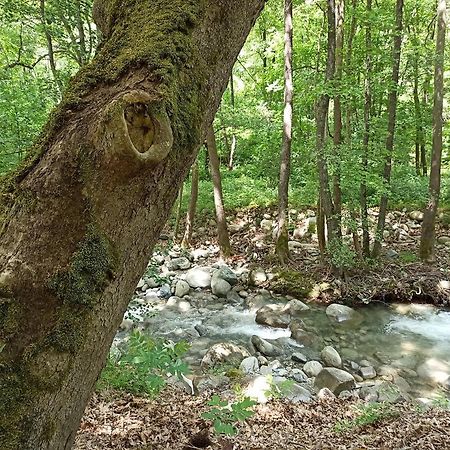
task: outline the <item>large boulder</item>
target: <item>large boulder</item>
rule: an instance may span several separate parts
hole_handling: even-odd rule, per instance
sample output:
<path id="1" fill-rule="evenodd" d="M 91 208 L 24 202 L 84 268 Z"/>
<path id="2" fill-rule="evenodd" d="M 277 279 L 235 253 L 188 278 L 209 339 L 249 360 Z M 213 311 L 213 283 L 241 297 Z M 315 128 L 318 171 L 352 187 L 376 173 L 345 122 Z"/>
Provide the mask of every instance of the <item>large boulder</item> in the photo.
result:
<path id="1" fill-rule="evenodd" d="M 258 309 L 256 313 L 256 319 L 255 319 L 258 324 L 265 325 L 278 328 L 288 328 L 290 321 L 290 315 L 286 309 L 285 305 L 277 304 L 269 304 Z"/>
<path id="2" fill-rule="evenodd" d="M 193 288 L 205 288 L 210 287 L 211 283 L 211 271 L 209 267 L 194 267 L 189 270 L 186 274 L 186 282 Z"/>
<path id="3" fill-rule="evenodd" d="M 304 315 L 305 312 L 310 310 L 309 306 L 303 302 L 297 299 L 290 300 L 287 306 L 289 313 L 293 316 Z"/>
<path id="4" fill-rule="evenodd" d="M 336 368 L 330 367 L 326 367 L 317 375 L 315 379 L 314 386 L 319 390 L 324 388 L 328 388 L 333 394 L 338 395 L 345 390 L 351 390 L 355 388 L 355 380 L 353 376 L 349 373 L 343 370 Z"/>
<path id="5" fill-rule="evenodd" d="M 326 313 L 330 320 L 334 321 L 338 323 L 347 322 L 358 322 L 362 320 L 361 314 L 349 307 L 345 305 L 337 304 L 331 304 L 326 308 Z"/>
<path id="6" fill-rule="evenodd" d="M 245 357 L 251 356 L 247 350 L 232 343 L 226 343 L 222 342 L 214 345 L 210 348 L 204 356 L 201 362 L 201 369 L 207 369 L 218 365 L 225 364 L 237 367 Z"/>

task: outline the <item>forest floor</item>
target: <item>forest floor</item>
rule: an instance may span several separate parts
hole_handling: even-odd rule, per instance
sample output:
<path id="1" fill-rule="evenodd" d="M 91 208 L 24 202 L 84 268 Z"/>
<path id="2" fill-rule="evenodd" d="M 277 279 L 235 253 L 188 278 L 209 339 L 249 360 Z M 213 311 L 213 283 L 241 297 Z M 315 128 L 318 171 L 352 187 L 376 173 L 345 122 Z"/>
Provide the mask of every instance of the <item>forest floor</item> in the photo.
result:
<path id="1" fill-rule="evenodd" d="M 450 411 L 447 399 L 440 405 L 429 407 L 412 403 L 383 404 L 379 407 L 356 400 L 329 399 L 297 404 L 278 399 L 254 407 L 255 415 L 238 426 L 239 432 L 234 438 L 217 438 L 211 430 L 210 424 L 201 418 L 201 413 L 208 410 L 212 391 L 193 396 L 169 386 L 155 399 L 143 398 L 119 392 L 102 392 L 94 395 L 84 415 L 76 441 L 75 450 L 194 450 L 200 448 L 215 450 L 312 449 L 347 450 L 366 449 L 440 450 L 450 449 Z M 291 241 L 291 261 L 283 269 L 304 274 L 320 287 L 314 299 L 323 302 L 341 300 L 356 302 L 383 301 L 412 301 L 448 305 L 450 301 L 450 246 L 444 239 L 438 243 L 435 263 L 431 265 L 420 263 L 416 256 L 419 247 L 420 223 L 403 210 L 388 217 L 386 238 L 381 263 L 371 266 L 356 261 L 348 270 L 344 280 L 337 280 L 320 258 L 314 233 L 305 232 Z M 244 264 L 254 267 L 261 267 L 269 274 L 275 271 L 277 264 L 273 252 L 273 242 L 270 223 L 275 224 L 274 210 L 255 209 L 238 212 L 229 216 L 230 234 L 234 254 L 231 258 L 234 265 Z M 198 221 L 193 242 L 193 248 L 215 246 L 215 231 L 213 219 L 203 217 Z M 159 249 L 169 250 L 173 242 L 169 227 L 159 244 Z M 305 230 L 305 218 L 300 214 L 294 224 L 296 228 Z M 440 227 L 438 237 L 450 236 L 448 228 Z M 272 289 L 269 280 L 259 287 Z"/>
<path id="2" fill-rule="evenodd" d="M 441 222 L 437 223 L 435 260 L 432 264 L 422 263 L 418 257 L 421 228 L 421 213 L 417 211 L 394 211 L 387 214 L 382 254 L 379 262 L 361 260 L 356 257 L 343 256 L 348 266 L 342 279 L 338 279 L 333 275 L 328 262 L 324 263 L 320 256 L 315 230 L 310 232 L 308 228 L 309 221 L 316 218 L 314 210 L 290 211 L 291 232 L 289 245 L 291 258 L 287 265 L 280 268 L 274 252 L 273 230 L 276 225 L 276 210 L 272 208 L 251 208 L 227 215 L 233 255 L 230 259 L 235 264 L 247 264 L 253 267 L 260 266 L 269 272 L 274 270 L 294 271 L 302 274 L 317 286 L 310 300 L 327 303 L 338 301 L 351 304 L 375 301 L 392 302 L 422 302 L 445 306 L 450 304 L 450 226 Z M 216 226 L 212 216 L 204 215 L 197 218 L 192 247 L 197 248 L 216 242 Z M 161 245 L 166 248 L 173 243 L 172 229 L 167 228 Z M 344 241 L 349 243 L 348 249 L 352 250 L 352 239 L 350 230 L 344 230 Z M 369 210 L 369 220 L 375 225 L 377 218 L 377 211 Z M 270 281 L 264 286 L 270 288 Z"/>
<path id="3" fill-rule="evenodd" d="M 443 450 L 450 449 L 450 410 L 437 407 L 422 409 L 417 405 L 405 404 L 385 405 L 380 409 L 373 409 L 361 402 L 333 399 L 306 404 L 293 404 L 279 400 L 255 407 L 255 416 L 238 426 L 239 432 L 234 438 L 216 438 L 199 414 L 208 409 L 207 402 L 209 397 L 205 394 L 200 396 L 192 396 L 168 388 L 155 400 L 114 393 L 95 395 L 88 406 L 77 437 L 75 450 L 193 450 L 199 448 L 207 448 L 213 450 L 267 450 L 300 449 L 305 450 L 322 449 L 333 450 L 380 449 Z"/>

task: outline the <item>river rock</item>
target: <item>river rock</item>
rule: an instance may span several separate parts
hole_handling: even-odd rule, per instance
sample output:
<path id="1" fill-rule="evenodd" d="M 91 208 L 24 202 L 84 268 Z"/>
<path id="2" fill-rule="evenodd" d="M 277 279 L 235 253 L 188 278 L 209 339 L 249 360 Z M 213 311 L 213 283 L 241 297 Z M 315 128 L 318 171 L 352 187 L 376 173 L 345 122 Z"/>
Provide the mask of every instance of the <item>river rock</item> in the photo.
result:
<path id="1" fill-rule="evenodd" d="M 303 371 L 307 376 L 312 377 L 316 377 L 323 369 L 323 367 L 321 363 L 317 361 L 307 361 L 303 367 Z"/>
<path id="2" fill-rule="evenodd" d="M 218 296 L 219 297 L 227 297 L 227 295 L 231 290 L 231 285 L 226 280 L 219 278 L 215 278 L 213 275 L 211 282 L 211 289 L 213 294 Z"/>
<path id="3" fill-rule="evenodd" d="M 354 377 L 349 373 L 343 370 L 336 368 L 330 367 L 326 367 L 317 375 L 314 382 L 314 386 L 318 389 L 327 388 L 331 390 L 335 395 L 339 395 L 341 391 L 347 390 L 351 390 L 356 387 Z"/>
<path id="4" fill-rule="evenodd" d="M 324 362 L 326 366 L 337 367 L 341 367 L 342 365 L 342 361 L 341 357 L 335 348 L 334 348 L 330 346 L 326 346 L 322 351 L 321 354 L 321 358 L 323 362 Z"/>
<path id="5" fill-rule="evenodd" d="M 250 271 L 249 278 L 249 282 L 250 284 L 255 286 L 259 286 L 263 284 L 267 281 L 267 275 L 263 269 L 259 267 L 254 269 Z"/>
<path id="6" fill-rule="evenodd" d="M 189 285 L 186 281 L 182 280 L 178 280 L 175 287 L 175 295 L 178 297 L 183 297 L 188 294 L 190 290 L 190 286 Z"/>
<path id="7" fill-rule="evenodd" d="M 405 395 L 402 394 L 399 388 L 394 384 L 388 381 L 384 381 L 376 386 L 376 390 L 378 393 L 378 402 L 396 403 L 405 398 Z"/>
<path id="8" fill-rule="evenodd" d="M 300 319 L 295 319 L 290 322 L 289 327 L 291 331 L 291 335 L 293 339 L 294 339 L 300 344 L 304 346 L 317 348 L 321 346 L 322 340 L 319 336 L 312 332 L 305 330 L 305 325 Z"/>
<path id="9" fill-rule="evenodd" d="M 330 389 L 326 388 L 321 388 L 323 389 L 320 389 L 317 395 L 317 397 L 318 399 L 323 401 L 326 400 L 331 400 L 336 398 L 336 397 Z"/>
<path id="10" fill-rule="evenodd" d="M 297 299 L 292 299 L 287 305 L 287 309 L 288 307 L 289 313 L 293 316 L 302 315 L 307 311 L 310 309 L 308 305 Z"/>
<path id="11" fill-rule="evenodd" d="M 259 324 L 279 328 L 288 328 L 290 321 L 290 316 L 286 310 L 285 305 L 277 304 L 270 304 L 260 308 L 256 313 L 255 321 Z"/>
<path id="12" fill-rule="evenodd" d="M 271 233 L 273 224 L 272 220 L 267 219 L 263 219 L 260 224 L 261 229 L 267 233 Z"/>
<path id="13" fill-rule="evenodd" d="M 227 303 L 237 305 L 242 303 L 242 299 L 240 295 L 236 291 L 232 290 L 228 292 L 226 296 L 227 300 Z"/>
<path id="14" fill-rule="evenodd" d="M 250 374 L 257 373 L 259 369 L 259 365 L 258 360 L 256 357 L 252 356 L 245 358 L 241 363 L 239 367 L 241 371 L 245 374 Z"/>
<path id="15" fill-rule="evenodd" d="M 437 238 L 437 243 L 449 246 L 450 244 L 450 236 L 441 236 Z"/>
<path id="16" fill-rule="evenodd" d="M 375 378 L 377 374 L 376 373 L 375 369 L 371 366 L 363 366 L 359 368 L 360 375 L 361 375 L 363 379 L 371 379 Z"/>
<path id="17" fill-rule="evenodd" d="M 238 281 L 237 275 L 228 267 L 226 266 L 222 266 L 213 273 L 212 279 L 220 279 L 224 280 L 230 284 L 232 286 L 236 285 Z"/>
<path id="18" fill-rule="evenodd" d="M 130 319 L 123 319 L 121 324 L 120 326 L 120 330 L 125 331 L 129 331 L 133 328 L 134 324 L 134 322 Z"/>
<path id="19" fill-rule="evenodd" d="M 186 270 L 190 268 L 191 264 L 188 258 L 184 257 L 177 257 L 179 258 L 175 258 L 168 262 L 167 267 L 169 271 L 180 270 Z"/>
<path id="20" fill-rule="evenodd" d="M 300 352 L 296 352 L 292 354 L 291 359 L 296 362 L 304 363 L 308 362 L 308 358 L 302 353 Z"/>
<path id="21" fill-rule="evenodd" d="M 187 311 L 191 309 L 191 304 L 187 301 L 176 296 L 171 296 L 167 301 L 166 306 L 169 308 L 177 310 L 181 312 L 183 312 Z"/>
<path id="22" fill-rule="evenodd" d="M 266 356 L 275 356 L 280 354 L 281 350 L 280 349 L 269 342 L 255 335 L 253 335 L 251 339 L 251 342 L 255 349 L 261 353 Z"/>
<path id="23" fill-rule="evenodd" d="M 417 372 L 420 378 L 432 383 L 440 385 L 444 385 L 449 382 L 450 378 L 450 365 L 447 363 L 434 358 L 431 358 L 427 360 L 417 368 Z"/>
<path id="24" fill-rule="evenodd" d="M 343 322 L 354 321 L 358 321 L 362 319 L 362 316 L 358 312 L 351 308 L 345 305 L 337 304 L 330 304 L 326 309 L 326 313 L 329 318 L 334 321 L 339 323 Z"/>
<path id="25" fill-rule="evenodd" d="M 293 403 L 303 403 L 310 402 L 312 398 L 311 392 L 304 387 L 297 383 L 292 384 L 287 386 L 281 389 L 281 393 L 282 393 L 284 398 Z"/>
<path id="26" fill-rule="evenodd" d="M 209 375 L 205 376 L 199 376 L 194 378 L 193 383 L 194 388 L 196 393 L 200 394 L 207 391 L 213 390 L 215 391 L 225 386 L 229 383 L 230 379 L 223 375 Z"/>
<path id="27" fill-rule="evenodd" d="M 410 219 L 415 221 L 419 222 L 423 221 L 423 212 L 419 211 L 411 211 L 408 215 Z"/>
<path id="28" fill-rule="evenodd" d="M 193 288 L 208 288 L 211 284 L 211 271 L 209 267 L 194 267 L 189 270 L 186 274 L 186 282 Z"/>
<path id="29" fill-rule="evenodd" d="M 207 369 L 215 366 L 221 364 L 225 363 L 236 367 L 240 364 L 242 360 L 250 355 L 247 350 L 234 344 L 222 342 L 214 345 L 209 349 L 202 359 L 201 364 L 201 369 Z"/>

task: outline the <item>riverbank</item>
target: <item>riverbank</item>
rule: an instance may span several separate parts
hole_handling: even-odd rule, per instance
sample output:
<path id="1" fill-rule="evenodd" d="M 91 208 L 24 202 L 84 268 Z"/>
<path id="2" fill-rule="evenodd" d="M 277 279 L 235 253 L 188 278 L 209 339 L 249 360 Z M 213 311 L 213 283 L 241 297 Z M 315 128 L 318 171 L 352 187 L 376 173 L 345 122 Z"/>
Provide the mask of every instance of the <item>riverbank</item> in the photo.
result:
<path id="1" fill-rule="evenodd" d="M 260 266 L 270 274 L 278 271 L 297 272 L 314 285 L 315 289 L 310 291 L 310 299 L 327 303 L 335 301 L 352 303 L 376 301 L 394 302 L 422 302 L 445 306 L 450 304 L 450 226 L 447 215 L 442 215 L 437 225 L 436 260 L 431 264 L 421 263 L 417 256 L 419 247 L 422 215 L 421 211 L 392 211 L 387 214 L 381 259 L 377 262 L 360 260 L 354 252 L 352 232 L 350 226 L 344 227 L 344 241 L 349 247 L 340 258 L 345 260 L 346 267 L 344 279 L 336 279 L 331 272 L 329 266 L 320 259 L 316 230 L 316 213 L 313 209 L 297 210 L 290 210 L 290 227 L 289 244 L 291 258 L 287 265 L 279 268 L 274 252 L 274 234 L 276 226 L 276 210 L 272 208 L 251 208 L 227 214 L 230 238 L 234 254 L 230 260 L 234 264 L 246 264 L 250 267 Z M 200 254 L 212 248 L 215 252 L 213 256 L 217 259 L 216 232 L 215 220 L 209 212 L 204 212 L 197 218 L 192 244 L 195 253 Z M 159 247 L 166 251 L 173 241 L 171 228 L 167 228 Z M 377 219 L 377 210 L 369 210 L 369 224 L 375 226 Z M 269 288 L 271 284 L 269 279 L 263 286 Z M 347 217 L 344 222 L 350 223 Z"/>

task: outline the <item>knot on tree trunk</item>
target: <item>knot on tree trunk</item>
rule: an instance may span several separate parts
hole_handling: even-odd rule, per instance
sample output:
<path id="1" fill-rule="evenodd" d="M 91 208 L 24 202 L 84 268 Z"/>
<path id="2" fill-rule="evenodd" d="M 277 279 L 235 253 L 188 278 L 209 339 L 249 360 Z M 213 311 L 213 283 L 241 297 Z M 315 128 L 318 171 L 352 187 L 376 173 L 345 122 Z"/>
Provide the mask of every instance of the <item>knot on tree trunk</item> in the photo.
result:
<path id="1" fill-rule="evenodd" d="M 95 138 L 97 147 L 103 151 L 108 164 L 116 162 L 120 163 L 121 171 L 128 173 L 127 169 L 140 168 L 157 164 L 166 158 L 173 145 L 173 136 L 171 124 L 163 103 L 144 91 L 134 90 L 125 94 L 120 98 L 113 101 L 108 105 L 102 114 Z"/>

